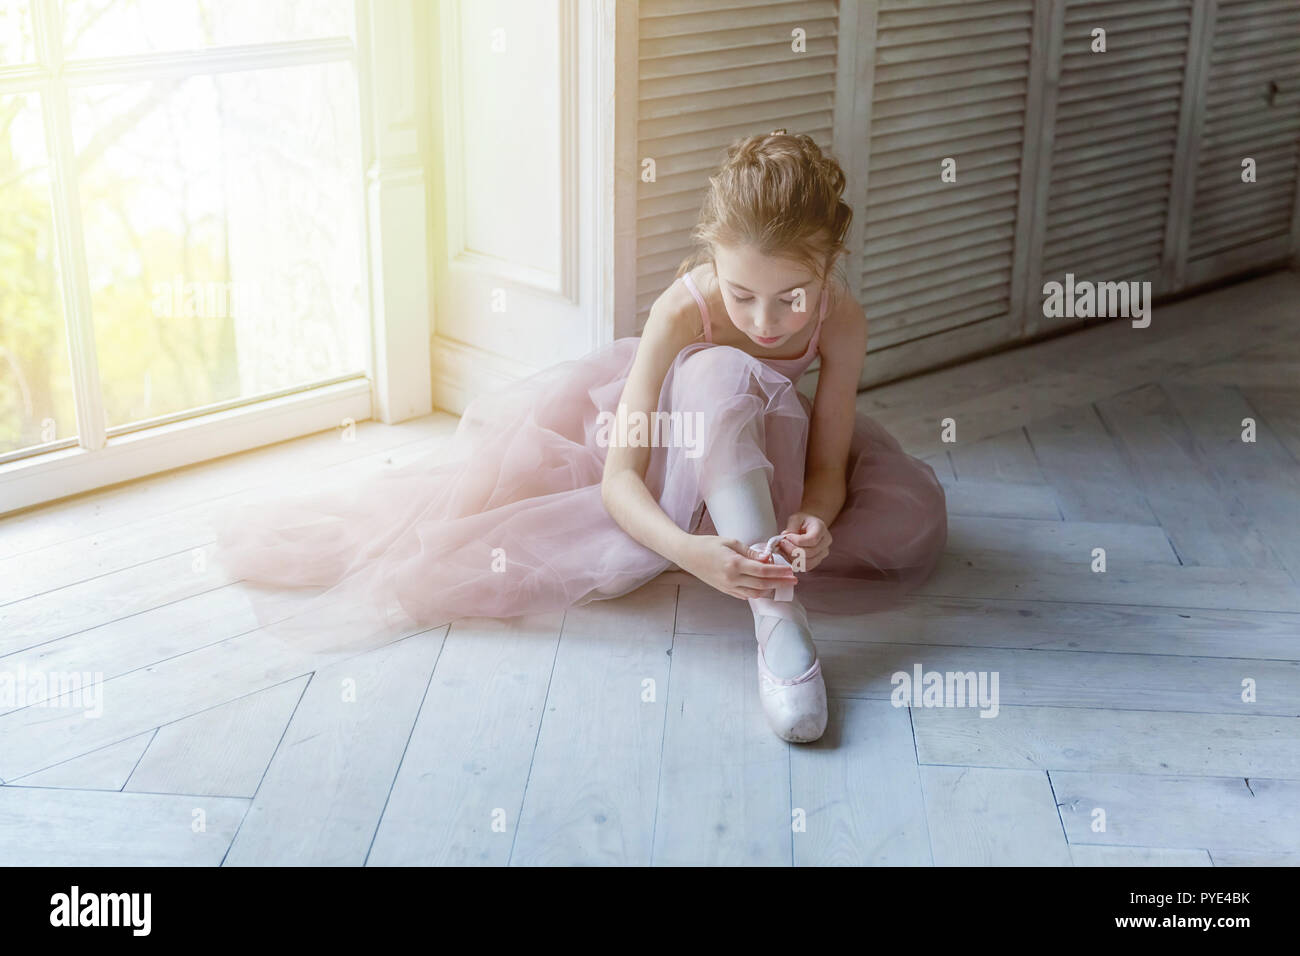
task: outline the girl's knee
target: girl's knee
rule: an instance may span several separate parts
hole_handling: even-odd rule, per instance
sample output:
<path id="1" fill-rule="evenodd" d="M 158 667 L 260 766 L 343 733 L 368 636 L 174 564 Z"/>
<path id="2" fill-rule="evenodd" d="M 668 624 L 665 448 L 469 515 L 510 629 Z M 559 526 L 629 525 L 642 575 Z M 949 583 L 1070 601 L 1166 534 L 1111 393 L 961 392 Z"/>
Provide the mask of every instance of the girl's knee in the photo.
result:
<path id="1" fill-rule="evenodd" d="M 752 390 L 755 386 L 752 376 L 748 374 L 748 363 L 754 361 L 753 357 L 733 346 L 715 346 L 699 350 L 686 357 L 677 368 L 674 379 L 674 389 L 703 389 L 714 393 L 724 384 L 733 384 L 736 391 Z"/>

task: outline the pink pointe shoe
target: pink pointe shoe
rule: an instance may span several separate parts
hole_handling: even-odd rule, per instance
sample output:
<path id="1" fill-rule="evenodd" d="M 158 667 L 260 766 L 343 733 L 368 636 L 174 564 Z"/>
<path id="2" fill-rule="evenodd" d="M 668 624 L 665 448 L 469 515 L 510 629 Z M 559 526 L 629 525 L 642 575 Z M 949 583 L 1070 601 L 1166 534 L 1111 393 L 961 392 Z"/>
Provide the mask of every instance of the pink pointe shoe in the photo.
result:
<path id="1" fill-rule="evenodd" d="M 760 701 L 769 725 L 778 736 L 789 742 L 801 743 L 815 741 L 823 735 L 828 719 L 827 696 L 819 654 L 807 671 L 795 678 L 781 678 L 772 673 L 766 663 L 764 651 L 769 638 L 782 619 L 795 620 L 806 630 L 810 630 L 803 606 L 792 603 L 777 604 L 778 614 L 761 613 L 751 604 L 755 619 Z M 749 546 L 755 560 L 790 565 L 789 561 L 774 546 L 785 534 L 774 536 L 765 543 Z M 793 584 L 774 587 L 774 602 L 793 602 Z"/>

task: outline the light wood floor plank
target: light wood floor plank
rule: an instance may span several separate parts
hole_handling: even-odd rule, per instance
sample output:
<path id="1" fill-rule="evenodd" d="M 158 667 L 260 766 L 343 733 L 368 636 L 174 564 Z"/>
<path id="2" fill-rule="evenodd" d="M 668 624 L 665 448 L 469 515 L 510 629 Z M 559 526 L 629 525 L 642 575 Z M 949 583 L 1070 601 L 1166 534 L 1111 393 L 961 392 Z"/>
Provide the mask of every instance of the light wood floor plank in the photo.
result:
<path id="1" fill-rule="evenodd" d="M 904 599 L 897 608 L 871 614 L 846 616 L 809 613 L 814 640 L 986 647 L 1279 660 L 1300 661 L 1300 614 L 1015 600 L 914 596 Z M 677 633 L 729 633 L 753 621 L 746 605 L 691 578 L 680 584 Z"/>
<path id="2" fill-rule="evenodd" d="M 444 628 L 413 636 L 383 648 L 320 668 L 314 673 L 230 849 L 225 866 L 267 865 L 358 866 L 365 861 L 445 636 Z"/>
<path id="3" fill-rule="evenodd" d="M 554 663 L 563 612 L 500 620 L 477 618 L 460 619 L 451 626 L 367 860 L 369 866 L 503 865 L 508 862 Z"/>
<path id="4" fill-rule="evenodd" d="M 657 865 L 789 866 L 791 862 L 791 748 L 769 730 L 759 702 L 755 641 L 751 631 L 705 637 L 679 635 L 674 639 L 657 813 L 653 862 Z"/>
<path id="5" fill-rule="evenodd" d="M 305 675 L 162 726 L 124 787 L 127 792 L 195 793 L 252 798 L 309 680 Z"/>
<path id="6" fill-rule="evenodd" d="M 0 559 L 0 605 L 127 569 L 165 555 L 190 554 L 193 565 L 214 558 L 215 516 L 235 504 L 259 501 L 263 497 L 290 494 L 304 482 L 291 483 L 287 474 L 279 482 L 232 493 L 226 487 L 214 488 L 214 497 L 163 513 L 146 513 L 130 523 L 72 539 L 63 539 Z M 315 490 L 403 467 L 442 448 L 446 439 L 432 437 L 416 440 L 323 467 L 312 475 L 311 487 Z"/>
<path id="7" fill-rule="evenodd" d="M 1074 867 L 1208 867 L 1213 865 L 1207 851 L 1202 849 L 1179 849 L 1140 847 L 1071 845 L 1070 852 Z"/>
<path id="8" fill-rule="evenodd" d="M 1163 388 L 1195 439 L 1198 448 L 1215 475 L 1224 500 L 1235 513 L 1245 516 L 1251 527 L 1271 549 L 1274 556 L 1300 581 L 1300 570 L 1300 467 L 1267 426 L 1256 423 L 1255 442 L 1242 442 L 1243 421 L 1254 416 L 1254 411 L 1235 388 L 1216 386 L 1187 387 L 1166 382 Z"/>
<path id="9" fill-rule="evenodd" d="M 1147 711 L 1151 710 L 1300 717 L 1300 663 L 1095 653 L 818 641 L 829 695 L 835 696 L 886 699 L 895 690 L 891 678 L 896 672 L 912 675 L 917 664 L 925 671 L 968 673 L 998 674 L 998 693 L 1001 704 Z M 1259 701 L 1250 704 L 1241 701 L 1243 679 L 1255 680 Z"/>
<path id="10" fill-rule="evenodd" d="M 67 707 L 29 706 L 0 716 L 0 779 L 11 779 L 74 757 L 310 672 L 314 665 L 309 657 L 260 632 L 254 632 L 103 682 L 103 715 L 97 719 L 84 719 L 80 710 Z"/>
<path id="11" fill-rule="evenodd" d="M 1300 782 L 1261 778 L 1165 776 L 1054 771 L 1050 774 L 1070 843 L 1203 848 L 1219 845 L 1244 850 L 1295 852 L 1300 849 Z M 1102 819 L 1096 810 L 1104 811 L 1105 831 L 1093 831 L 1093 821 Z"/>
<path id="12" fill-rule="evenodd" d="M 1073 522 L 1107 522 L 1157 526 L 1157 520 L 1143 493 L 1101 420 L 1093 404 L 1073 407 L 1029 424 L 1026 433 L 1047 481 L 1053 489 L 1064 519 Z"/>
<path id="13" fill-rule="evenodd" d="M 1023 565 L 1027 562 L 1048 560 L 1057 563 L 1090 563 L 1092 548 L 1105 547 L 1108 563 L 1178 565 L 1178 560 L 1162 528 L 1140 524 L 991 518 L 953 514 L 949 519 L 947 552 L 958 556 L 980 551 L 985 559 L 1001 556 L 1002 561 Z"/>
<path id="14" fill-rule="evenodd" d="M 233 581 L 224 570 L 206 563 L 197 567 L 189 552 L 151 560 L 136 566 L 0 606 L 0 655 L 8 655 L 228 585 Z"/>
<path id="15" fill-rule="evenodd" d="M 247 808 L 248 800 L 205 796 L 142 794 L 7 786 L 0 788 L 0 846 L 5 847 L 4 865 L 21 867 L 218 866 Z"/>
<path id="16" fill-rule="evenodd" d="M 433 415 L 394 425 L 371 422 L 357 422 L 350 441 L 341 427 L 133 481 L 128 484 L 80 495 L 1 517 L 7 530 L 0 542 L 0 558 L 10 556 L 126 526 L 146 518 L 250 488 L 290 487 L 303 475 L 316 474 L 330 466 L 429 437 L 448 437 L 455 431 L 456 418 L 437 411 Z"/>
<path id="17" fill-rule="evenodd" d="M 1285 570 L 1278 568 L 1171 566 L 1161 564 L 1113 565 L 1108 558 L 1106 572 L 1093 572 L 1086 560 L 1048 565 L 1028 559 L 1018 574 L 1002 561 L 985 560 L 982 567 L 976 563 L 982 556 L 944 553 L 931 577 L 913 593 L 934 596 L 1069 602 L 1289 612 L 1300 612 L 1300 590 Z"/>
<path id="18" fill-rule="evenodd" d="M 944 482 L 947 512 L 951 516 L 959 515 L 1060 521 L 1061 514 L 1054 491 L 1050 486 L 977 481 Z"/>
<path id="19" fill-rule="evenodd" d="M 1045 484 L 1045 478 L 1022 426 L 973 442 L 954 444 L 949 450 L 954 471 L 959 481 L 970 480 L 1024 484 Z"/>
<path id="20" fill-rule="evenodd" d="M 916 708 L 913 715 L 917 750 L 921 763 L 1023 769 L 1285 778 L 1300 780 L 1300 741 L 1295 718 L 1287 717 L 1039 707 L 1002 706 L 996 719 L 982 719 L 977 711 L 958 708 Z"/>
<path id="21" fill-rule="evenodd" d="M 1262 569 L 1278 567 L 1278 561 L 1256 530 L 1224 501 L 1224 489 L 1165 392 L 1157 385 L 1147 385 L 1097 404 L 1109 430 L 1114 434 L 1150 506 L 1185 564 Z"/>
<path id="22" fill-rule="evenodd" d="M 150 731 L 72 759 L 35 773 L 26 775 L 8 783 L 31 787 L 121 791 L 157 731 Z"/>
<path id="23" fill-rule="evenodd" d="M 658 787 L 669 670 L 676 588 L 652 583 L 625 597 L 619 606 L 596 602 L 567 612 L 511 858 L 512 865 L 649 864 Z M 648 679 L 660 690 L 652 704 L 641 699 Z"/>
<path id="24" fill-rule="evenodd" d="M 801 866 L 862 865 L 916 866 L 933 864 L 930 841 L 908 710 L 883 701 L 838 699 L 830 701 L 827 732 L 815 745 L 795 748 L 791 754 L 791 793 L 794 811 L 803 811 L 804 832 L 794 832 L 794 863 Z"/>
<path id="25" fill-rule="evenodd" d="M 1259 851 L 1212 848 L 1208 851 L 1214 866 L 1281 867 L 1300 867 L 1300 852 Z"/>
<path id="26" fill-rule="evenodd" d="M 1072 862 L 1047 775 L 1041 772 L 924 766 L 920 769 L 935 865 L 944 866 L 1072 866 Z"/>
<path id="27" fill-rule="evenodd" d="M 1294 461 L 1300 462 L 1300 386 L 1285 388 L 1266 388 L 1251 384 L 1243 384 L 1240 390 L 1259 420 L 1263 422 L 1289 451 Z"/>

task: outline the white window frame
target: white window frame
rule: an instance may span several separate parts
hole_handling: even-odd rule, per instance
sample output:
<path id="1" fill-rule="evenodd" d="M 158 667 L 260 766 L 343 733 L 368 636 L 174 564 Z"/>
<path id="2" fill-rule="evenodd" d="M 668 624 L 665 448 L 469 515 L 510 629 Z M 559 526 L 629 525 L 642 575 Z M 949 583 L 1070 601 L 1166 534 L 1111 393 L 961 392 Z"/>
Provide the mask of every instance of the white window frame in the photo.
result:
<path id="1" fill-rule="evenodd" d="M 299 41 L 81 60 L 63 64 L 57 0 L 32 0 L 38 64 L 0 69 L 0 94 L 37 92 L 41 97 L 77 422 L 77 437 L 0 456 L 0 515 L 89 490 L 374 417 L 389 424 L 432 412 L 429 349 L 429 294 L 426 269 L 424 100 L 416 45 L 425 13 L 419 0 L 355 0 L 355 37 Z M 287 389 L 273 395 L 233 400 L 108 431 L 102 406 L 67 91 L 68 87 L 123 80 L 186 76 L 332 62 L 351 62 L 358 78 L 363 181 L 355 189 L 366 234 L 362 278 L 370 305 L 370 332 L 363 374 Z"/>

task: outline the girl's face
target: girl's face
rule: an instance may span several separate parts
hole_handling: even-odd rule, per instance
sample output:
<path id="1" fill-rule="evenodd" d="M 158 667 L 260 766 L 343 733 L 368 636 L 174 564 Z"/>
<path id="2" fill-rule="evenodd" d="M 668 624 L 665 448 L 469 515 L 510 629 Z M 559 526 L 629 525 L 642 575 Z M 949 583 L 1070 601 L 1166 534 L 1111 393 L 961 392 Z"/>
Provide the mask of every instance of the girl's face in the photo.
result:
<path id="1" fill-rule="evenodd" d="M 806 265 L 790 260 L 764 255 L 747 245 L 736 247 L 720 247 L 715 250 L 714 264 L 727 312 L 734 326 L 762 348 L 777 349 L 801 331 L 811 319 L 813 306 L 820 302 L 821 282 L 813 276 Z"/>

